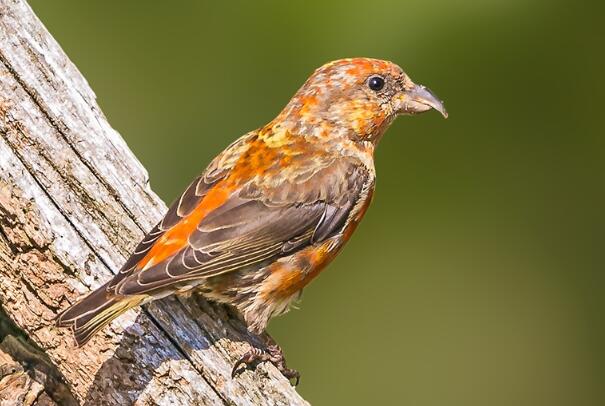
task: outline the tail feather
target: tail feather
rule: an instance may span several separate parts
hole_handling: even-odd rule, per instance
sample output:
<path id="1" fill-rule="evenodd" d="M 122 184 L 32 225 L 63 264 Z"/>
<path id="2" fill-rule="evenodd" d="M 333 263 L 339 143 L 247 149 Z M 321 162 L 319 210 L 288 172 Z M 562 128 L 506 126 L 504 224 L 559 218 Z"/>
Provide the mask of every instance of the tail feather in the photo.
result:
<path id="1" fill-rule="evenodd" d="M 132 296 L 120 296 L 108 291 L 105 284 L 60 314 L 57 318 L 56 325 L 60 327 L 68 327 L 72 329 L 77 345 L 82 346 L 96 333 L 120 315 L 130 309 L 139 305 L 145 300 L 145 296 L 140 295 Z"/>

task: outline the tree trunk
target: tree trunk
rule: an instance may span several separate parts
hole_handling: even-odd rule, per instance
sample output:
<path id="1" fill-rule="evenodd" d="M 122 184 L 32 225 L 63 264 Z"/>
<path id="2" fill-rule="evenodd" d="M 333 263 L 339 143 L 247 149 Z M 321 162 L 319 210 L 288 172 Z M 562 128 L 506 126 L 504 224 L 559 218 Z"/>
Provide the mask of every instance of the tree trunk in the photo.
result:
<path id="1" fill-rule="evenodd" d="M 262 364 L 254 371 L 245 371 L 233 380 L 230 375 L 232 364 L 258 339 L 249 335 L 240 320 L 226 308 L 208 303 L 196 295 L 190 298 L 167 298 L 121 316 L 82 348 L 76 348 L 70 331 L 53 327 L 55 316 L 82 295 L 106 281 L 119 269 L 140 239 L 163 215 L 167 207 L 149 188 L 147 173 L 103 115 L 88 84 L 23 0 L 0 0 L 0 311 L 0 405 L 31 404 L 149 405 L 154 404 L 237 404 L 302 405 L 306 404 L 291 385 L 272 365 Z"/>

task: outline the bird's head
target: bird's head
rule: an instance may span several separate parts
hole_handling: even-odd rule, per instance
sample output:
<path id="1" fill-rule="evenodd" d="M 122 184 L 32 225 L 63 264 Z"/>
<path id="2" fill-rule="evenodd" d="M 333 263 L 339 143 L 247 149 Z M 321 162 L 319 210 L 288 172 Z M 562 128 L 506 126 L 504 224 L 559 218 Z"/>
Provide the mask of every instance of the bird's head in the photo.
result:
<path id="1" fill-rule="evenodd" d="M 389 125 L 398 115 L 415 114 L 435 109 L 447 118 L 447 113 L 441 101 L 426 87 L 415 84 L 401 68 L 392 62 L 367 58 L 338 59 L 317 69 L 299 90 L 277 119 L 284 123 L 294 132 L 321 135 L 328 135 L 340 132 L 356 139 L 377 141 Z"/>

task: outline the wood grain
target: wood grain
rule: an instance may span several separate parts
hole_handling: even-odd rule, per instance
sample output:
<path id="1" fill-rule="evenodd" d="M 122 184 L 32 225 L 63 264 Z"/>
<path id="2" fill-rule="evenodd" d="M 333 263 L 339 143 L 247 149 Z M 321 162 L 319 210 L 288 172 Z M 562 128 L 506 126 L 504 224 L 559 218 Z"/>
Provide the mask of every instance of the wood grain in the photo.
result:
<path id="1" fill-rule="evenodd" d="M 200 297 L 168 298 L 122 316 L 84 347 L 76 349 L 70 332 L 53 327 L 54 316 L 83 294 L 107 281 L 119 268 L 141 238 L 163 215 L 167 207 L 150 188 L 146 171 L 103 115 L 88 84 L 25 2 L 21 0 L 0 0 L 0 302 L 9 328 L 0 328 L 0 337 L 8 344 L 0 347 L 0 363 L 25 366 L 29 371 L 44 371 L 20 384 L 26 396 L 35 397 L 32 404 L 151 405 L 225 404 L 248 405 L 303 405 L 307 404 L 273 366 L 263 364 L 255 371 L 246 371 L 235 379 L 230 378 L 231 366 L 257 338 L 249 336 L 239 319 L 227 309 L 206 302 Z M 15 385 L 20 376 L 18 371 L 7 375 Z M 3 398 L 2 383 L 10 379 L 0 379 L 0 402 L 11 401 Z M 19 335 L 19 345 L 8 345 L 16 341 L 14 335 Z"/>

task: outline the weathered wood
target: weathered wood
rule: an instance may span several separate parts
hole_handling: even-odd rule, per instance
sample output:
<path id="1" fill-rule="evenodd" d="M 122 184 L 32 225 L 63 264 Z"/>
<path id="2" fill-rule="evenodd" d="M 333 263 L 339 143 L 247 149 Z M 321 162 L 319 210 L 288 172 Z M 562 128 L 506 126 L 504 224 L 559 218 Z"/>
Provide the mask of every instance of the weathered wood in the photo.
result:
<path id="1" fill-rule="evenodd" d="M 0 349 L 0 406 L 19 405 L 39 405 L 44 403 L 48 405 L 57 405 L 48 395 L 45 391 L 43 385 L 35 380 L 25 371 L 23 367 L 8 354 Z"/>
<path id="2" fill-rule="evenodd" d="M 56 370 L 43 353 L 30 346 L 19 337 L 12 335 L 6 335 L 0 345 L 0 406 L 29 405 L 57 405 L 57 401 L 62 405 L 70 405 L 76 403 L 68 388 L 62 381 Z M 49 391 L 53 396 L 49 396 Z"/>
<path id="3" fill-rule="evenodd" d="M 69 332 L 52 326 L 55 315 L 89 290 L 99 286 L 118 270 L 136 244 L 166 210 L 166 206 L 149 188 L 147 173 L 103 115 L 88 84 L 23 0 L 0 0 L 0 304 L 16 330 L 25 335 L 21 350 L 8 353 L 1 347 L 0 362 L 25 365 L 30 370 L 42 370 L 45 379 L 37 379 L 35 374 L 24 375 L 18 368 L 3 378 L 23 388 L 24 397 L 34 397 L 33 402 L 139 405 L 164 404 L 239 404 L 301 405 L 307 404 L 273 366 L 263 364 L 255 371 L 246 371 L 235 379 L 230 378 L 231 367 L 255 339 L 248 335 L 241 322 L 225 308 L 207 303 L 201 298 L 168 298 L 122 316 L 84 347 L 77 349 Z M 6 340 L 15 340 L 10 333 L 0 331 Z"/>

